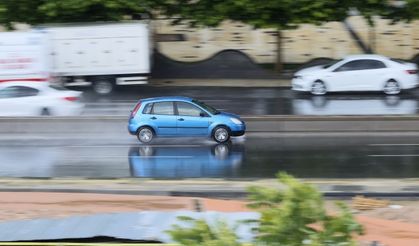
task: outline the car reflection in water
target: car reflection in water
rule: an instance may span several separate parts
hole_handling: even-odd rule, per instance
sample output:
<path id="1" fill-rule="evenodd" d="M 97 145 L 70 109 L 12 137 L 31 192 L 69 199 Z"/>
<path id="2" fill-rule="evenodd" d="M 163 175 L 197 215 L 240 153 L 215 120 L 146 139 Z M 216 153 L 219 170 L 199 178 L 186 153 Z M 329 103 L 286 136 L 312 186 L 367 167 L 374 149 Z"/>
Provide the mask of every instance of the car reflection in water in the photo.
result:
<path id="1" fill-rule="evenodd" d="M 159 178 L 187 178 L 210 177 L 235 177 L 243 159 L 244 146 L 237 144 L 230 144 L 204 145 L 189 145 L 181 146 L 177 145 L 151 146 L 141 146 L 131 147 L 129 151 L 129 160 L 131 176 L 136 177 Z"/>
<path id="2" fill-rule="evenodd" d="M 305 99 L 292 99 L 293 114 L 298 115 L 406 115 L 417 114 L 417 101 L 414 99 L 407 99 L 396 96 L 375 97 L 362 99 L 356 98 L 357 99 L 345 98 L 330 98 L 322 96 L 315 96 Z"/>

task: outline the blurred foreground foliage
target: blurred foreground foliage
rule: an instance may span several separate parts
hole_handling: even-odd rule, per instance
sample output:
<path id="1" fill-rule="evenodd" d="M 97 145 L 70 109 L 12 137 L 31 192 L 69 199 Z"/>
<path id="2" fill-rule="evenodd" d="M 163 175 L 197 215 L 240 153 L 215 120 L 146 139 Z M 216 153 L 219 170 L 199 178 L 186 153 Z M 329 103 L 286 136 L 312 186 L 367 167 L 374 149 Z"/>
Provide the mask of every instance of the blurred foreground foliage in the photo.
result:
<path id="1" fill-rule="evenodd" d="M 256 236 L 250 245 L 283 246 L 299 246 L 303 245 L 318 246 L 349 246 L 356 245 L 353 235 L 364 233 L 362 226 L 355 221 L 348 208 L 342 203 L 337 203 L 340 212 L 333 215 L 327 214 L 324 207 L 322 195 L 313 186 L 303 183 L 288 175 L 282 173 L 278 175 L 278 181 L 285 187 L 281 189 L 262 187 L 249 187 L 249 193 L 250 207 L 261 213 L 259 221 L 253 221 L 256 225 L 254 229 Z M 235 228 L 229 227 L 225 221 L 218 221 L 214 224 L 209 224 L 203 219 L 196 220 L 188 217 L 181 217 L 180 220 L 189 223 L 189 227 L 183 227 L 176 225 L 168 232 L 176 242 L 186 246 L 199 245 L 218 246 L 241 245 L 239 237 L 235 234 Z"/>

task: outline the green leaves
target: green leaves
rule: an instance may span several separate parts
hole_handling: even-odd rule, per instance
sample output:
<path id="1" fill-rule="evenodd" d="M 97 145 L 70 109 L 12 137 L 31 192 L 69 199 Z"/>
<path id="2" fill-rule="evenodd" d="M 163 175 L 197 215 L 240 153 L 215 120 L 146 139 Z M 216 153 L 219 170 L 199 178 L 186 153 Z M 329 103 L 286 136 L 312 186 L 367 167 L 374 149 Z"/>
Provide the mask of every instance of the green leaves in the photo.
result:
<path id="1" fill-rule="evenodd" d="M 188 217 L 179 217 L 178 220 L 189 223 L 189 227 L 181 227 L 177 225 L 173 226 L 172 230 L 167 231 L 171 236 L 174 240 L 182 245 L 189 246 L 195 246 L 199 245 L 206 246 L 239 246 L 241 245 L 238 241 L 237 235 L 235 234 L 234 230 L 229 227 L 225 222 L 220 220 L 216 221 L 215 226 L 209 226 L 205 220 L 196 220 L 192 218 Z"/>
<path id="2" fill-rule="evenodd" d="M 267 193 L 267 189 L 263 187 L 257 189 L 249 190 L 251 199 L 253 202 L 268 203 L 276 204 L 275 206 L 265 207 L 260 210 L 262 216 L 260 221 L 260 225 L 257 229 L 258 233 L 257 241 L 260 243 L 265 243 L 269 245 L 301 245 L 303 241 L 309 239 L 314 230 L 312 224 L 322 221 L 326 214 L 324 208 L 321 194 L 312 186 L 300 182 L 288 175 L 282 173 L 278 175 L 278 181 L 286 187 L 282 190 L 277 189 L 274 193 L 269 187 L 269 196 L 261 195 Z M 252 200 L 253 198 L 257 198 L 259 200 Z M 282 199 L 278 201 L 279 196 Z"/>
<path id="3" fill-rule="evenodd" d="M 274 27 L 279 29 L 292 28 L 295 24 L 306 23 L 318 23 L 326 21 L 340 20 L 346 16 L 346 9 L 341 7 L 340 1 L 336 0 L 266 0 L 262 1 L 246 0 L 196 0 L 192 1 L 178 0 L 162 0 L 162 4 L 158 6 L 164 14 L 194 21 L 199 24 L 212 26 L 217 25 L 222 21 L 228 19 L 239 21 L 250 24 L 258 28 L 263 27 Z"/>
<path id="4" fill-rule="evenodd" d="M 249 194 L 250 206 L 261 213 L 261 217 L 257 223 L 258 227 L 254 228 L 256 235 L 254 245 L 277 246 L 299 246 L 303 245 L 318 246 L 355 246 L 356 244 L 353 238 L 353 234 L 361 234 L 363 231 L 362 226 L 355 221 L 348 208 L 342 203 L 337 203 L 340 213 L 332 215 L 327 214 L 324 208 L 322 195 L 311 185 L 300 182 L 291 176 L 281 172 L 278 176 L 278 181 L 282 185 L 281 189 L 262 187 L 250 187 L 248 190 Z M 203 220 L 196 220 L 184 217 L 179 220 L 189 222 L 189 227 L 185 228 L 175 225 L 169 233 L 175 241 L 183 245 L 209 245 L 214 246 L 223 245 L 240 245 L 233 229 L 229 228 L 225 222 L 218 222 L 215 226 L 210 226 Z M 255 224 L 254 220 L 251 224 Z"/>
<path id="5" fill-rule="evenodd" d="M 14 22 L 22 22 L 31 24 L 50 23 L 75 22 L 106 21 L 116 21 L 125 19 L 126 17 L 135 15 L 149 11 L 152 4 L 153 0 L 134 1 L 130 0 L 2 0 L 0 3 L 0 22 L 9 26 Z"/>

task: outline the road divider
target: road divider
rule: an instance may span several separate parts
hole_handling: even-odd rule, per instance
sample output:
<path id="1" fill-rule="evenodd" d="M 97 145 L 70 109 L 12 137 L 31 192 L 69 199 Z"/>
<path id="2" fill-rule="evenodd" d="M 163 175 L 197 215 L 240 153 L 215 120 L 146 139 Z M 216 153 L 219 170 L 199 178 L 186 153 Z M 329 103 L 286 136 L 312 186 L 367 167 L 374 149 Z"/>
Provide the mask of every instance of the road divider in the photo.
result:
<path id="1" fill-rule="evenodd" d="M 340 133 L 363 132 L 419 132 L 419 116 L 312 116 L 242 116 L 247 125 L 247 132 L 307 133 Z M 82 117 L 0 117 L 0 134 L 113 134 L 127 134 L 127 117 L 111 116 L 84 116 Z"/>

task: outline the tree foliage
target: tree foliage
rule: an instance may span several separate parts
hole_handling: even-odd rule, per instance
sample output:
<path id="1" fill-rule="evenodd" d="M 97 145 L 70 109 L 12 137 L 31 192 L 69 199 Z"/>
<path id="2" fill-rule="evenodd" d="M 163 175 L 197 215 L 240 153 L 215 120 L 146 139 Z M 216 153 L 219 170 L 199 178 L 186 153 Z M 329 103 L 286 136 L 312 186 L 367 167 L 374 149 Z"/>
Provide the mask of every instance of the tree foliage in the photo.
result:
<path id="1" fill-rule="evenodd" d="M 216 224 L 213 226 L 208 225 L 205 220 L 196 220 L 192 218 L 188 217 L 179 217 L 178 220 L 189 223 L 189 227 L 185 228 L 178 225 L 174 225 L 172 230 L 169 230 L 168 232 L 174 240 L 182 245 L 189 246 L 195 246 L 199 245 L 206 246 L 240 246 L 237 235 L 234 232 L 225 222 L 221 221 L 216 221 Z"/>
<path id="2" fill-rule="evenodd" d="M 126 0 L 0 0 L 0 22 L 5 25 L 11 27 L 13 22 L 18 22 L 31 24 L 50 23 L 77 22 L 102 21 L 116 21 L 124 19 L 127 16 L 133 16 L 147 11 L 150 7 L 151 1 L 149 0 L 138 1 Z"/>
<path id="3" fill-rule="evenodd" d="M 241 21 L 259 27 L 274 27 L 280 29 L 289 28 L 301 23 L 318 23 L 335 20 L 342 20 L 349 14 L 351 9 L 357 9 L 360 13 L 368 18 L 374 15 L 384 16 L 396 20 L 410 20 L 419 18 L 419 0 L 390 1 L 386 0 L 268 0 L 261 1 L 247 0 L 119 0 L 0 0 L 0 21 L 7 24 L 14 22 L 23 22 L 31 24 L 36 24 L 48 22 L 75 22 L 98 21 L 111 21 L 120 20 L 127 16 L 157 10 L 164 14 L 193 21 L 193 23 L 209 26 L 214 26 L 227 19 Z"/>
<path id="4" fill-rule="evenodd" d="M 345 245 L 350 246 L 356 244 L 353 238 L 354 234 L 361 234 L 363 230 L 361 225 L 356 222 L 347 207 L 338 202 L 340 213 L 333 215 L 327 214 L 324 208 L 323 199 L 320 193 L 312 186 L 298 181 L 289 175 L 279 173 L 278 178 L 279 182 L 286 188 L 278 189 L 262 187 L 250 187 L 249 190 L 250 207 L 257 210 L 261 213 L 261 218 L 257 221 L 256 234 L 254 245 L 278 246 L 299 246 L 303 245 L 318 246 L 336 246 Z M 191 223 L 191 227 L 184 228 L 177 225 L 169 232 L 174 240 L 182 245 L 239 245 L 238 238 L 234 233 L 234 230 L 230 228 L 223 223 L 212 226 L 208 225 L 204 220 L 196 220 L 189 218 L 186 220 Z"/>
<path id="5" fill-rule="evenodd" d="M 419 18 L 419 0 L 394 1 L 384 0 L 274 0 L 267 0 L 261 1 L 245 0 L 157 0 L 156 7 L 169 16 L 173 16 L 182 20 L 187 20 L 194 25 L 215 26 L 226 19 L 240 21 L 252 25 L 257 28 L 264 27 L 272 27 L 280 30 L 294 27 L 299 24 L 304 23 L 309 23 L 318 24 L 328 21 L 339 21 L 344 20 L 347 16 L 352 14 L 355 10 L 371 21 L 372 16 L 377 15 L 392 19 L 396 21 L 401 20 L 410 20 Z"/>
<path id="6" fill-rule="evenodd" d="M 318 23 L 331 20 L 340 20 L 345 17 L 345 7 L 341 5 L 339 0 L 267 0 L 263 1 L 245 0 L 196 0 L 192 1 L 188 0 L 162 0 L 159 5 L 164 14 L 191 21 L 195 24 L 207 26 L 215 26 L 224 20 L 228 19 L 243 22 L 258 27 L 273 27 L 279 29 L 283 29 L 293 27 L 297 24 L 302 23 Z"/>
<path id="7" fill-rule="evenodd" d="M 321 245 L 325 246 L 332 245 L 356 245 L 352 238 L 353 234 L 362 233 L 362 228 L 353 218 L 349 210 L 341 203 L 337 205 L 341 210 L 339 214 L 335 215 L 329 215 L 324 208 L 322 195 L 312 186 L 298 181 L 294 178 L 285 174 L 278 174 L 278 181 L 285 186 L 284 190 L 260 187 L 250 187 L 249 190 L 251 203 L 250 206 L 260 211 L 261 215 L 260 224 L 256 231 L 258 231 L 257 242 L 273 245 L 299 246 L 303 244 L 316 246 Z"/>

